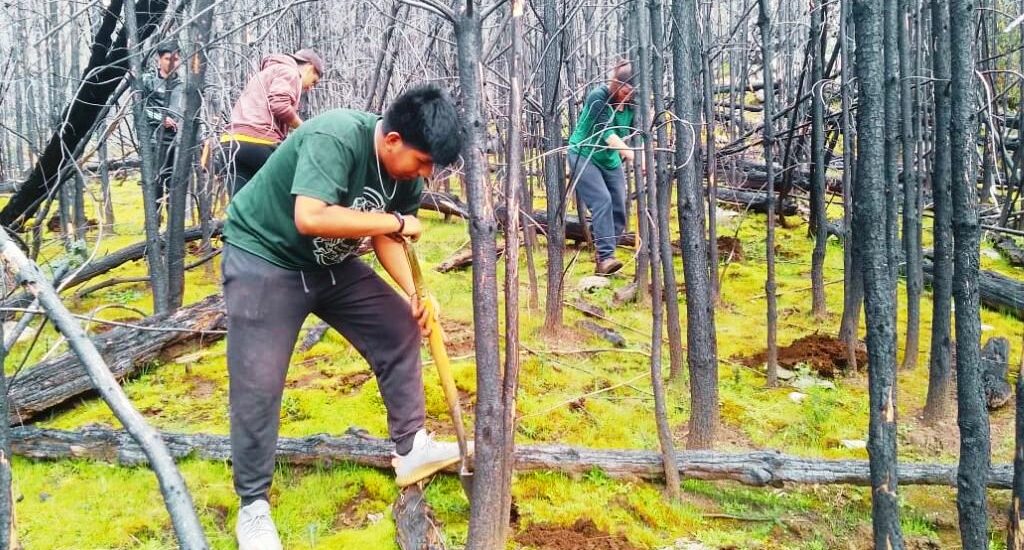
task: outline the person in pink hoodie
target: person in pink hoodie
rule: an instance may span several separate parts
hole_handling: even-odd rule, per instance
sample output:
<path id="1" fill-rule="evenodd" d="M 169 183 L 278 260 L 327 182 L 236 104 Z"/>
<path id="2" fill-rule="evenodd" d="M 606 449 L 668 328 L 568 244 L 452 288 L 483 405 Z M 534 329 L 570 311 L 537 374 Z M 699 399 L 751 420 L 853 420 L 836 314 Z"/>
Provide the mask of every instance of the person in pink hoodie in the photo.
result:
<path id="1" fill-rule="evenodd" d="M 231 118 L 227 131 L 221 138 L 227 157 L 228 191 L 232 197 L 253 177 L 291 130 L 297 128 L 303 122 L 297 111 L 301 93 L 310 89 L 319 81 L 324 72 L 323 61 L 312 49 L 302 49 L 292 54 L 272 54 L 261 60 L 260 71 L 249 80 L 232 109 Z"/>

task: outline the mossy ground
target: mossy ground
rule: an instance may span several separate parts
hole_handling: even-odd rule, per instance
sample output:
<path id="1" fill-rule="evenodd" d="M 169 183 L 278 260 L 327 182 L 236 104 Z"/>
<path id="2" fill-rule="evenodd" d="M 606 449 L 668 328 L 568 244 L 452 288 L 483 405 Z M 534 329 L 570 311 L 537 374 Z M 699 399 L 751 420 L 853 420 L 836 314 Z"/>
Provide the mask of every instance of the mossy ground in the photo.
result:
<path id="1" fill-rule="evenodd" d="M 575 478 L 549 472 L 517 476 L 513 489 L 518 515 L 517 531 L 538 524 L 570 525 L 582 517 L 641 548 L 663 548 L 682 538 L 726 548 L 867 548 L 870 540 L 870 494 L 864 489 L 844 486 L 751 488 L 732 483 L 685 480 L 680 503 L 666 503 L 657 484 L 612 480 L 597 471 Z M 763 373 L 731 359 L 763 350 L 765 337 L 764 272 L 764 215 L 723 214 L 718 223 L 719 235 L 735 235 L 742 241 L 746 259 L 721 269 L 723 305 L 717 311 L 722 428 L 719 449 L 769 448 L 804 456 L 867 459 L 865 450 L 847 449 L 840 441 L 867 437 L 866 375 L 857 374 L 835 381 L 836 389 L 812 388 L 800 404 L 788 398 L 792 388 L 765 389 Z M 657 445 L 647 357 L 642 353 L 578 353 L 608 345 L 573 328 L 579 312 L 566 308 L 567 332 L 554 338 L 542 333 L 543 311 L 521 312 L 523 344 L 518 442 L 654 449 Z M 175 542 L 151 471 L 83 461 L 37 462 L 18 458 L 14 462 L 19 533 L 28 549 L 172 548 Z M 396 548 L 389 506 L 397 493 L 388 472 L 353 466 L 278 469 L 272 495 L 275 517 L 287 548 Z M 386 435 L 384 406 L 366 364 L 340 336 L 330 331 L 321 343 L 293 358 L 282 413 L 281 435 L 339 434 L 356 425 L 378 436 Z M 228 427 L 224 341 L 186 352 L 189 361 L 153 362 L 124 385 L 128 395 L 153 424 L 169 431 L 227 433 Z M 810 242 L 805 222 L 793 217 L 790 228 L 778 230 L 779 344 L 816 331 L 835 334 L 842 306 L 842 284 L 827 285 L 829 316 L 823 322 L 810 315 Z M 926 292 L 922 309 L 922 347 L 917 370 L 899 372 L 901 459 L 954 462 L 957 450 L 955 420 L 936 430 L 917 421 L 925 399 L 931 304 Z M 228 464 L 188 459 L 180 463 L 213 548 L 234 548 L 232 533 L 237 508 Z M 427 284 L 439 300 L 453 340 L 457 383 L 470 397 L 476 393 L 471 349 L 472 297 L 470 271 L 442 274 L 428 268 Z M 950 488 L 902 488 L 904 533 L 918 541 L 934 540 L 943 548 L 957 547 L 955 504 Z M 632 281 L 633 261 L 611 287 L 585 296 L 630 329 L 621 329 L 633 351 L 649 350 L 650 308 L 639 305 L 613 306 L 611 293 Z M 114 196 L 118 222 L 115 233 L 103 236 L 98 255 L 142 240 L 141 195 L 135 181 L 115 181 Z M 466 538 L 468 506 L 454 477 L 437 477 L 426 491 L 453 548 Z M 466 225 L 424 212 L 428 232 L 417 248 L 425 266 L 434 266 L 469 240 Z M 68 303 L 85 314 L 113 302 L 148 314 L 151 300 L 146 284 L 119 285 Z M 71 429 L 94 423 L 119 425 L 98 399 L 84 399 L 38 421 L 41 426 Z M 1008 336 L 1013 346 L 1011 365 L 1020 360 L 1021 322 L 985 309 L 983 336 Z M 186 304 L 219 291 L 219 268 L 216 262 L 187 274 Z M 451 434 L 436 375 L 428 363 L 425 375 L 429 428 Z M 685 441 L 689 394 L 685 383 L 669 385 L 670 421 L 680 448 Z M 994 460 L 1008 462 L 1013 448 L 1012 409 L 993 413 Z M 28 366 L 60 344 L 56 333 L 46 327 L 33 350 L 19 343 L 6 364 L 10 375 L 25 358 Z M 592 254 L 581 252 L 567 275 L 567 300 L 575 299 L 577 281 L 592 271 Z M 825 281 L 842 279 L 842 247 L 829 241 Z M 1007 493 L 990 492 L 994 526 L 1001 529 Z M 986 248 L 982 266 L 1012 274 L 1014 270 Z M 102 319 L 136 319 L 140 314 L 110 307 L 96 314 Z M 144 275 L 143 261 L 113 271 L 110 276 Z M 63 249 L 53 239 L 40 260 L 59 260 Z M 905 307 L 902 293 L 899 313 L 901 350 Z M 528 290 L 525 266 L 521 271 L 523 304 Z M 546 254 L 536 253 L 541 274 Z M 578 396 L 617 386 L 579 401 Z M 677 278 L 682 281 L 680 259 L 675 260 Z M 994 530 L 994 548 L 1004 536 Z"/>

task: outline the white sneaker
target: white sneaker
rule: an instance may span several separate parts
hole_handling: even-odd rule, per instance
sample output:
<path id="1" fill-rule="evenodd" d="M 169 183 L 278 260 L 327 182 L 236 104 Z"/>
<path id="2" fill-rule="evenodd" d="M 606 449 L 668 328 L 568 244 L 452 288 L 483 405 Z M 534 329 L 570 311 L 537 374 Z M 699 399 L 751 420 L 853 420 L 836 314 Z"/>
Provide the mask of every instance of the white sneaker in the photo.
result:
<path id="1" fill-rule="evenodd" d="M 436 441 L 422 429 L 415 434 L 412 448 L 407 455 L 396 455 L 392 462 L 396 472 L 396 484 L 401 488 L 415 483 L 460 460 L 460 456 L 457 444 Z"/>
<path id="2" fill-rule="evenodd" d="M 239 550 L 282 550 L 282 546 L 275 526 L 271 517 L 269 503 L 265 500 L 261 499 L 255 501 L 239 510 L 236 528 L 236 534 Z"/>

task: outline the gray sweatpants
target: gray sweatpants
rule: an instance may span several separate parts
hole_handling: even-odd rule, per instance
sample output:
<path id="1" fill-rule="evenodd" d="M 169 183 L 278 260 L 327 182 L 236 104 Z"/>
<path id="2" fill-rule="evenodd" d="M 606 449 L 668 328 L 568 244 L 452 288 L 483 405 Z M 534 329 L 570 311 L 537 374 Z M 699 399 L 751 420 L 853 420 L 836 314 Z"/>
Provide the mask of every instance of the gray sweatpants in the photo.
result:
<path id="1" fill-rule="evenodd" d="M 227 346 L 229 378 L 230 425 L 235 490 L 245 504 L 268 496 L 274 470 L 282 396 L 290 358 L 301 326 L 310 313 L 317 315 L 344 336 L 368 362 L 377 379 L 386 409 L 389 433 L 400 452 L 408 452 L 416 432 L 424 426 L 425 405 L 420 356 L 420 332 L 405 300 L 368 266 L 357 258 L 351 258 L 335 266 L 315 271 L 292 271 L 277 266 L 227 243 L 222 263 L 223 281 L 228 323 Z"/>
<path id="2" fill-rule="evenodd" d="M 591 229 L 599 261 L 612 257 L 619 239 L 625 230 L 626 218 L 626 201 L 625 176 L 622 167 L 612 170 L 605 169 L 595 164 L 586 158 L 570 152 L 568 157 L 571 176 L 576 182 L 576 189 L 591 215 Z"/>

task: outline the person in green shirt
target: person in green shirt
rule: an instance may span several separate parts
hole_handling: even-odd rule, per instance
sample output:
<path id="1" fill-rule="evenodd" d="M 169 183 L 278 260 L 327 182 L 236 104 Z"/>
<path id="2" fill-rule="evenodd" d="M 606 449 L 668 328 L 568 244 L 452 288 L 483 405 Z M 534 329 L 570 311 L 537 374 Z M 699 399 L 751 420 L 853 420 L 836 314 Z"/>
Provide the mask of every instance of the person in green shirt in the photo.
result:
<path id="1" fill-rule="evenodd" d="M 613 68 L 609 82 L 593 89 L 587 96 L 575 128 L 569 139 L 568 157 L 571 176 L 581 199 L 591 214 L 591 229 L 597 252 L 595 274 L 610 275 L 624 266 L 614 255 L 618 240 L 625 230 L 626 218 L 626 200 L 625 177 L 622 163 L 634 161 L 634 151 L 624 142 L 633 132 L 634 109 L 630 102 L 634 94 L 632 66 L 624 61 Z"/>
<path id="2" fill-rule="evenodd" d="M 241 500 L 236 533 L 240 550 L 280 550 L 281 543 L 270 515 L 269 499 L 285 377 L 299 330 L 311 312 L 340 332 L 368 362 L 375 375 L 387 412 L 388 431 L 397 448 L 393 462 L 398 486 L 410 485 L 459 460 L 455 444 L 437 442 L 424 430 L 425 406 L 419 347 L 427 318 L 418 300 L 401 239 L 417 239 L 424 229 L 416 217 L 425 176 L 457 159 L 462 147 L 462 127 L 451 99 L 435 86 L 414 88 L 397 98 L 384 115 L 344 109 L 332 110 L 306 121 L 283 141 L 252 180 L 235 195 L 228 208 L 222 266 L 228 325 L 227 343 L 232 459 L 235 489 Z M 401 292 L 395 290 L 355 254 L 366 239 Z"/>

